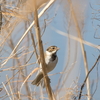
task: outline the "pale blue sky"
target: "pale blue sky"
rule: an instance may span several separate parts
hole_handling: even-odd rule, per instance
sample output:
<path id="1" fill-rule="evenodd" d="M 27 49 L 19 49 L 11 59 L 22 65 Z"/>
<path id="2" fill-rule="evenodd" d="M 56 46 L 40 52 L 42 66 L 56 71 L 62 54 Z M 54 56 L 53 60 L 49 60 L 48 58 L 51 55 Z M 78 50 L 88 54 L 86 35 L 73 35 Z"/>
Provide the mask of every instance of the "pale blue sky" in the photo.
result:
<path id="1" fill-rule="evenodd" d="M 54 74 L 60 72 L 62 72 L 64 67 L 65 67 L 66 63 L 68 60 L 70 61 L 68 67 L 67 65 L 68 69 L 66 70 L 67 72 L 72 65 L 74 63 L 75 63 L 74 69 L 72 71 L 69 76 L 68 80 L 66 80 L 66 84 L 65 87 L 69 87 L 72 82 L 76 80 L 76 77 L 79 77 L 79 84 L 83 84 L 82 83 L 84 80 L 85 77 L 84 66 L 81 51 L 79 43 L 77 49 L 78 49 L 77 53 L 76 62 L 73 62 L 75 60 L 73 60 L 75 56 L 75 41 L 73 40 L 70 41 L 70 59 L 69 59 L 68 55 L 68 38 L 57 33 L 56 30 L 51 29 L 54 27 L 54 28 L 66 33 L 67 34 L 69 29 L 69 34 L 76 36 L 77 33 L 75 29 L 74 25 L 70 26 L 70 29 L 68 28 L 69 16 L 65 14 L 69 14 L 64 12 L 63 4 L 61 5 L 57 5 L 57 7 L 56 4 L 50 8 L 40 20 L 40 21 L 41 27 L 43 24 L 42 25 L 41 23 L 44 23 L 44 19 L 47 18 L 49 21 L 46 22 L 49 23 L 47 26 L 44 34 L 42 38 L 44 44 L 47 43 L 44 47 L 44 51 L 48 46 L 54 45 L 58 46 L 60 49 L 57 54 L 59 59 L 58 63 L 56 67 L 50 74 Z M 95 9 L 99 9 L 100 7 L 96 4 L 100 4 L 100 1 L 98 0 L 91 0 L 87 2 L 85 0 L 82 6 L 82 0 L 81 0 L 81 4 L 82 12 L 84 12 L 79 14 L 81 15 L 82 14 L 85 16 L 84 23 L 82 31 L 83 32 L 82 35 L 84 40 L 90 42 L 94 44 L 99 45 L 100 41 L 100 39 L 95 39 L 94 36 L 95 32 L 95 28 L 94 27 L 98 28 L 99 22 L 100 21 L 93 20 L 93 13 L 97 13 L 97 11 L 91 8 L 89 2 L 93 7 Z M 99 51 L 95 48 L 86 45 L 83 47 L 85 47 L 89 69 L 92 67 L 96 60 L 99 54 Z M 94 96 L 94 98 L 95 100 L 99 100 L 100 98 L 99 92 L 100 90 L 100 74 L 97 79 L 97 66 L 90 75 L 90 82 L 91 84 L 94 79 L 94 88 L 95 90 L 97 80 L 98 80 L 98 85 L 97 90 Z M 51 80 L 51 85 L 53 89 L 54 90 L 56 86 L 59 79 L 60 74 L 56 74 L 58 75 L 50 76 Z M 18 31 L 15 30 L 13 33 L 15 34 L 16 32 L 17 36 L 18 37 L 13 36 L 15 37 L 12 36 L 15 40 L 15 45 L 18 38 L 19 37 L 24 33 L 22 29 L 23 29 L 24 26 L 21 27 L 22 23 L 18 26 L 20 27 Z M 10 78 L 10 71 L 6 71 L 2 73 L 3 78 L 1 77 L 0 76 L 0 80 L 4 81 L 6 80 L 6 76 L 4 75 L 8 74 Z M 9 61 L 6 66 L 12 66 L 11 61 Z M 10 52 L 12 51 L 6 46 L 5 45 L 5 49 L 6 49 Z M 97 34 L 100 35 L 100 29 L 98 29 Z M 98 74 L 100 73 L 100 69 L 98 64 Z M 29 68 L 29 72 L 31 71 L 30 69 L 32 69 L 32 66 L 27 67 Z M 34 76 L 34 74 L 30 79 L 32 80 Z M 83 24 L 80 20 L 80 25 Z M 32 62 L 33 58 L 29 61 Z M 31 85 L 32 89 L 33 88 L 35 87 Z M 66 6 L 66 11 L 68 10 Z M 65 19 L 65 15 L 67 16 Z M 9 55 L 5 55 L 3 56 L 7 56 Z M 79 16 L 78 18 L 81 19 Z M 51 21 L 49 24 L 50 19 Z M 54 15 L 57 14 L 56 16 Z M 93 22 L 94 24 L 91 23 Z M 72 22 L 71 24 L 73 24 Z M 79 76 L 80 74 L 80 78 Z M 86 93 L 85 91 L 84 93 Z M 31 48 L 32 50 L 32 47 Z"/>

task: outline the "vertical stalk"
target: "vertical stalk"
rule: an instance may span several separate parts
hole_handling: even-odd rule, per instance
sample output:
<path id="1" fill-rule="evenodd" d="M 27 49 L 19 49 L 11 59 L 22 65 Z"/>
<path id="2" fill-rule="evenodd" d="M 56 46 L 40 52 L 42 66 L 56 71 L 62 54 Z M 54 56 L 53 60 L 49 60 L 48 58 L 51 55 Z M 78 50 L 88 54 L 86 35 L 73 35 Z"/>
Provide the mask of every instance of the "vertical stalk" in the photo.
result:
<path id="1" fill-rule="evenodd" d="M 2 14 L 1 7 L 1 3 L 0 6 L 0 33 L 1 33 L 2 21 Z"/>
<path id="2" fill-rule="evenodd" d="M 50 84 L 47 79 L 46 66 L 45 62 L 44 53 L 42 42 L 40 32 L 39 22 L 38 19 L 37 7 L 36 3 L 37 5 L 36 0 L 34 0 L 34 6 L 33 4 L 34 8 L 34 13 L 35 25 L 36 29 L 35 27 L 36 33 L 36 37 L 38 41 L 38 45 L 40 56 L 40 60 L 42 67 L 44 78 L 46 89 L 46 90 L 48 94 L 49 100 L 53 100 L 53 97 Z"/>
<path id="3" fill-rule="evenodd" d="M 80 43 L 83 56 L 83 57 L 84 62 L 86 77 L 89 71 L 88 70 L 88 66 L 86 58 L 86 52 L 85 54 L 84 44 L 82 42 L 83 40 L 81 34 L 81 30 L 80 30 L 78 22 L 73 8 L 71 0 L 68 0 L 70 7 L 72 15 L 73 21 L 74 19 L 74 23 L 75 25 L 77 30 L 78 36 L 80 39 Z M 86 84 L 87 88 L 87 93 L 88 95 L 87 100 L 88 100 L 92 99 L 89 97 L 91 97 L 90 90 L 90 85 L 89 76 L 88 76 Z"/>

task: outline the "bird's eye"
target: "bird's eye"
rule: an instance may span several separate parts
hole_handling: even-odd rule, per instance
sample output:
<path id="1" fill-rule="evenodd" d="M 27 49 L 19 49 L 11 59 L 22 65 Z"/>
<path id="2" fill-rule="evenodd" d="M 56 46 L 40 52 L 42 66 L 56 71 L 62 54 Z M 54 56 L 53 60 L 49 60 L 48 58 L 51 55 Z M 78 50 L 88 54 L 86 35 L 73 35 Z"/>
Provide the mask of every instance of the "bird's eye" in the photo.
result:
<path id="1" fill-rule="evenodd" d="M 54 47 L 51 49 L 56 49 Z"/>

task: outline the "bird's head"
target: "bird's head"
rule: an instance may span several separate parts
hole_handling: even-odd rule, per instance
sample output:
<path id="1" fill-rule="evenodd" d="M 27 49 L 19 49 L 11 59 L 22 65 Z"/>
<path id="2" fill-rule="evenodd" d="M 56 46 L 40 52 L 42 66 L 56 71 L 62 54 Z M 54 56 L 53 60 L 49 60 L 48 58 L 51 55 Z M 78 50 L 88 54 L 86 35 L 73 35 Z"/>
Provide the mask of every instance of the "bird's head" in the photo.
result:
<path id="1" fill-rule="evenodd" d="M 51 46 L 47 48 L 46 53 L 48 55 L 56 54 L 56 52 L 60 49 L 56 46 Z"/>

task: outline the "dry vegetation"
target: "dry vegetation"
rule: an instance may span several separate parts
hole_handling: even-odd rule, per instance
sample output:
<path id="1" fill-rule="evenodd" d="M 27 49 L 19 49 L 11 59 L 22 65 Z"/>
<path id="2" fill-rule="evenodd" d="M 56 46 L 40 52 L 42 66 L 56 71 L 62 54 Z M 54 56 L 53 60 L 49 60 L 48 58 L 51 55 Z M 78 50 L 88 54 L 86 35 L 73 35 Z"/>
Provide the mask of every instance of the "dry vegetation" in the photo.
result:
<path id="1" fill-rule="evenodd" d="M 1 0 L 0 3 L 0 56 L 0 77 L 2 81 L 0 81 L 0 100 L 41 100 L 47 100 L 45 99 L 54 100 L 81 100 L 82 97 L 85 100 L 87 97 L 87 100 L 91 100 L 92 96 L 91 94 L 89 76 L 92 71 L 96 66 L 98 63 L 100 56 L 98 56 L 90 70 L 88 69 L 88 65 L 86 52 L 84 46 L 85 45 L 87 45 L 91 47 L 96 49 L 100 49 L 100 46 L 94 44 L 83 40 L 82 33 L 81 34 L 83 25 L 80 28 L 80 23 L 84 20 L 85 20 L 83 15 L 83 17 L 79 19 L 79 15 L 81 11 L 80 8 L 79 2 L 77 3 L 73 2 L 73 3 L 69 0 L 66 1 L 58 0 L 60 2 L 58 2 L 54 0 L 40 0 L 40 2 L 36 1 L 36 3 L 34 2 L 35 0 Z M 43 66 L 44 76 L 47 76 L 46 72 L 45 71 L 45 66 L 43 51 L 44 53 L 43 46 L 45 46 L 46 45 L 42 42 L 41 38 L 45 32 L 45 31 L 47 24 L 45 18 L 44 21 L 44 26 L 40 29 L 39 23 L 39 19 L 40 17 L 45 15 L 46 11 L 48 11 L 48 14 L 52 6 L 53 5 L 58 7 L 59 3 L 63 4 L 63 2 L 65 3 L 63 7 L 63 11 L 65 12 L 65 17 L 68 23 L 67 28 L 68 30 L 66 34 L 58 29 L 53 28 L 53 30 L 62 35 L 68 38 L 68 47 L 67 56 L 69 57 L 67 61 L 66 60 L 66 65 L 62 71 L 55 74 L 60 74 L 59 80 L 57 85 L 55 89 L 52 89 L 52 88 L 45 77 L 45 80 L 46 90 L 39 87 L 40 91 L 34 87 L 34 91 L 31 85 L 31 82 L 30 77 L 36 74 L 33 74 L 40 68 L 34 68 L 41 62 Z M 75 65 L 76 61 L 76 59 L 78 60 L 78 56 L 80 52 L 78 52 L 78 46 L 82 52 L 82 56 L 83 58 L 86 75 L 85 79 L 83 79 L 83 84 L 79 84 L 78 81 L 79 81 L 79 77 L 75 80 L 73 82 L 70 86 L 66 88 L 66 81 L 68 78 L 69 72 L 70 74 Z M 71 46 L 71 40 L 75 41 L 75 46 L 74 51 L 72 55 L 74 55 L 72 60 L 71 65 L 69 64 L 71 57 L 71 49 L 73 49 L 73 46 Z M 70 33 L 73 28 L 73 24 L 77 32 L 74 35 Z M 83 89 L 86 83 L 87 93 L 83 93 Z M 39 59 L 39 54 L 41 59 L 40 61 Z M 70 65 L 70 68 L 66 67 Z M 71 25 L 72 23 L 72 27 L 70 27 Z M 80 63 L 80 59 L 79 62 L 77 61 L 79 63 Z M 53 22 L 53 17 L 52 20 Z"/>

